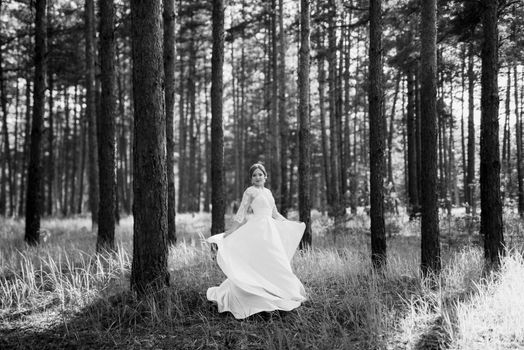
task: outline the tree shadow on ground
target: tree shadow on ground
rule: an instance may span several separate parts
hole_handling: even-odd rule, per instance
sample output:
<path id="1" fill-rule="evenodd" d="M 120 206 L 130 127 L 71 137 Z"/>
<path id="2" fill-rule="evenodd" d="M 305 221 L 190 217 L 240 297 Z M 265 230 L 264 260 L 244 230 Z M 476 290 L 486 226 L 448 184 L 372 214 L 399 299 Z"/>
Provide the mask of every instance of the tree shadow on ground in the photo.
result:
<path id="1" fill-rule="evenodd" d="M 278 328 L 278 324 L 291 323 L 294 313 L 274 312 L 257 314 L 239 322 L 229 313 L 218 313 L 216 305 L 206 300 L 205 294 L 183 289 L 168 293 L 168 298 L 153 305 L 147 301 L 136 299 L 131 292 L 124 292 L 105 299 L 101 298 L 76 311 L 66 310 L 55 304 L 46 309 L 42 308 L 27 311 L 12 317 L 4 315 L 0 320 L 0 349 L 172 349 L 193 349 L 197 348 L 228 349 L 262 349 L 266 332 L 263 328 L 268 325 Z M 156 310 L 159 314 L 154 313 L 156 307 L 163 310 Z"/>

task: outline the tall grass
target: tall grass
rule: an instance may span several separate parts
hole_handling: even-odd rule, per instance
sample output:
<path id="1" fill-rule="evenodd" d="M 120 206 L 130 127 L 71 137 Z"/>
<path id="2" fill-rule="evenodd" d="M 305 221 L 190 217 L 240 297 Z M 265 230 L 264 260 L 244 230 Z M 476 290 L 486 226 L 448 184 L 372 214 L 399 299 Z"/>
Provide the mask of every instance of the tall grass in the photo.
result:
<path id="1" fill-rule="evenodd" d="M 26 247 L 21 238 L 23 228 L 21 223 L 13 220 L 2 221 L 0 231 L 0 335 L 6 335 L 6 345 L 14 344 L 17 326 L 31 327 L 49 319 L 58 320 L 32 336 L 79 340 L 93 338 L 93 344 L 129 348 L 303 349 L 430 349 L 439 348 L 474 349 L 500 349 L 524 347 L 524 302 L 520 294 L 524 289 L 524 259 L 517 248 L 508 251 L 499 271 L 485 274 L 482 251 L 479 247 L 465 246 L 443 252 L 443 270 L 436 283 L 422 278 L 419 273 L 419 241 L 416 224 L 406 222 L 405 218 L 389 218 L 388 225 L 396 230 L 389 240 L 387 268 L 380 273 L 373 272 L 369 256 L 368 219 L 363 215 L 334 227 L 334 223 L 319 213 L 314 213 L 315 247 L 308 252 L 298 252 L 293 260 L 294 270 L 306 287 L 309 300 L 293 312 L 256 315 L 239 322 L 228 314 L 218 314 L 215 306 L 206 300 L 205 292 L 208 287 L 219 284 L 224 278 L 198 233 L 208 231 L 209 215 L 178 215 L 179 244 L 169 250 L 170 286 L 163 291 L 138 300 L 129 290 L 131 251 L 132 219 L 123 219 L 117 233 L 117 251 L 112 253 L 95 254 L 94 247 L 96 238 L 90 231 L 90 221 L 82 219 L 44 221 L 43 226 L 48 233 L 46 240 L 37 248 Z M 31 335 L 22 341 L 33 342 Z"/>

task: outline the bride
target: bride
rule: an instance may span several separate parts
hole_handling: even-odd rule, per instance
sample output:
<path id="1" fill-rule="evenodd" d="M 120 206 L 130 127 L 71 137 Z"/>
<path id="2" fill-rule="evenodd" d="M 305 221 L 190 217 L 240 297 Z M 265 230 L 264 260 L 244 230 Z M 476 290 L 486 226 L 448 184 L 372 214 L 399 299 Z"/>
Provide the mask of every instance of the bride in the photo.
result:
<path id="1" fill-rule="evenodd" d="M 271 191 L 264 187 L 267 176 L 267 172 L 262 164 L 256 163 L 249 170 L 252 185 L 245 190 L 239 209 L 234 218 L 233 226 L 226 232 L 212 236 L 207 241 L 218 245 L 217 262 L 227 278 L 220 286 L 207 289 L 207 299 L 217 303 L 219 312 L 229 311 L 239 320 L 259 312 L 278 310 L 289 311 L 299 306 L 306 298 L 304 286 L 292 271 L 290 262 L 305 230 L 305 223 L 289 221 L 278 212 Z M 254 213 L 247 217 L 249 207 Z"/>

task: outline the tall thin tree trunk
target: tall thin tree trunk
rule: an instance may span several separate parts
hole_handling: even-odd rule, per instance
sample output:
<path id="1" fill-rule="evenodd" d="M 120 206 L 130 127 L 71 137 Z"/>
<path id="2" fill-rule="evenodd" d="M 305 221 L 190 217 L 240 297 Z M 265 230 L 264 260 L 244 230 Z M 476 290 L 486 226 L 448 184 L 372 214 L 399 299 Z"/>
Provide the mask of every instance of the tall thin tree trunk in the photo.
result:
<path id="1" fill-rule="evenodd" d="M 184 69 L 185 63 L 182 56 L 183 53 L 181 51 L 180 66 L 180 80 L 179 91 L 180 95 L 179 106 L 179 152 L 178 173 L 179 177 L 178 204 L 178 212 L 187 212 L 187 194 L 186 177 L 187 172 L 186 161 L 186 152 L 187 138 L 186 125 L 185 102 L 185 87 L 184 83 L 185 79 L 184 74 Z"/>
<path id="2" fill-rule="evenodd" d="M 387 175 L 388 183 L 394 185 L 393 172 L 392 151 L 393 147 L 394 125 L 394 119 L 400 84 L 402 77 L 400 70 L 397 75 L 397 79 L 396 80 L 392 106 L 390 117 L 388 134 L 387 143 Z"/>
<path id="3" fill-rule="evenodd" d="M 415 123 L 416 123 L 415 111 L 414 84 L 413 73 L 409 70 L 407 73 L 407 92 L 408 96 L 407 109 L 407 137 L 408 159 L 408 184 L 409 186 L 408 193 L 410 212 L 410 219 L 414 218 L 420 210 L 419 205 L 419 192 L 418 181 L 417 162 L 416 129 Z"/>
<path id="4" fill-rule="evenodd" d="M 211 122 L 211 159 L 212 203 L 212 212 L 211 235 L 217 234 L 225 230 L 225 223 L 224 219 L 225 211 L 224 167 L 223 121 L 222 112 L 223 78 L 224 48 L 224 5 L 223 0 L 213 0 L 212 21 L 212 36 L 213 40 L 212 53 L 211 94 L 211 111 L 212 115 Z"/>
<path id="5" fill-rule="evenodd" d="M 80 119 L 81 135 L 80 160 L 79 179 L 78 191 L 77 206 L 77 213 L 81 215 L 82 211 L 84 194 L 84 177 L 85 173 L 86 157 L 89 135 L 89 127 L 88 125 L 89 121 L 87 118 L 87 113 L 84 114 L 85 117 L 84 120 Z M 87 111 L 87 106 L 85 110 Z"/>
<path id="6" fill-rule="evenodd" d="M 165 82 L 166 130 L 167 152 L 167 168 L 168 190 L 168 244 L 176 244 L 176 204 L 175 181 L 174 169 L 175 161 L 174 121 L 175 93 L 175 5 L 174 0 L 164 0 L 163 18 L 164 22 L 164 60 Z"/>
<path id="7" fill-rule="evenodd" d="M 281 206 L 281 182 L 280 143 L 278 105 L 278 83 L 279 79 L 278 77 L 279 71 L 277 66 L 278 58 L 277 41 L 278 43 L 277 30 L 276 0 L 271 0 L 271 53 L 270 57 L 271 75 L 271 97 L 270 101 L 271 105 L 269 123 L 270 145 L 269 143 L 270 155 L 269 163 L 270 165 L 270 174 L 269 181 L 274 194 L 277 207 Z"/>
<path id="8" fill-rule="evenodd" d="M 509 128 L 511 109 L 510 111 L 511 95 L 511 67 L 508 65 L 506 80 L 507 83 L 506 87 L 505 106 L 505 115 L 503 131 L 502 161 L 502 169 L 503 177 L 502 182 L 504 191 L 501 195 L 505 196 L 509 195 L 509 190 L 508 186 L 510 173 L 508 173 L 509 167 L 509 161 L 510 155 L 507 151 L 507 146 L 510 141 Z"/>
<path id="9" fill-rule="evenodd" d="M 75 211 L 76 185 L 76 179 L 78 172 L 79 165 L 79 161 L 77 156 L 78 152 L 78 145 L 79 137 L 78 130 L 79 118 L 78 114 L 77 107 L 79 103 L 78 98 L 78 85 L 75 85 L 74 101 L 73 120 L 72 150 L 71 151 L 72 162 L 71 177 L 71 182 L 69 204 L 69 213 L 74 215 Z"/>
<path id="10" fill-rule="evenodd" d="M 25 223 L 25 241 L 31 245 L 37 245 L 40 239 L 40 235 L 41 173 L 42 173 L 40 161 L 42 132 L 43 121 L 45 106 L 45 94 L 46 84 L 45 80 L 46 66 L 47 44 L 46 35 L 47 31 L 46 24 L 46 0 L 36 0 L 34 4 L 36 9 L 35 18 L 35 53 L 34 93 L 33 114 L 31 132 L 30 157 L 28 168 L 27 193 L 26 200 Z"/>
<path id="11" fill-rule="evenodd" d="M 115 136 L 116 132 L 115 119 L 116 109 L 115 82 L 115 68 L 114 7 L 113 0 L 99 0 L 100 16 L 100 27 L 99 31 L 100 47 L 101 85 L 100 108 L 100 114 L 98 118 L 98 130 L 99 190 L 99 223 L 97 243 L 97 251 L 115 249 L 115 219 L 116 197 L 116 159 Z"/>
<path id="12" fill-rule="evenodd" d="M 97 125 L 95 91 L 95 27 L 94 0 L 85 0 L 85 21 L 86 63 L 86 113 L 88 129 L 88 161 L 89 209 L 91 212 L 93 231 L 98 223 L 99 186 L 98 167 L 98 158 Z"/>
<path id="13" fill-rule="evenodd" d="M 499 105 L 498 86 L 498 29 L 497 24 L 498 0 L 482 0 L 483 9 L 482 18 L 483 33 L 482 58 L 482 73 L 481 82 L 482 86 L 481 103 L 481 131 L 480 146 L 481 150 L 480 169 L 481 203 L 481 219 L 480 232 L 484 239 L 484 252 L 488 264 L 498 266 L 500 262 L 500 256 L 504 254 L 504 246 L 502 212 L 502 204 L 500 194 L 500 166 L 498 109 Z"/>
<path id="14" fill-rule="evenodd" d="M 516 140 L 517 154 L 517 160 L 518 192 L 518 212 L 521 217 L 524 217 L 524 186 L 522 154 L 522 118 L 521 113 L 519 113 L 518 79 L 518 75 L 517 64 L 515 58 L 513 63 L 514 83 L 514 89 L 515 111 L 516 126 L 517 136 Z"/>
<path id="15" fill-rule="evenodd" d="M 59 190 L 62 194 L 61 207 L 62 215 L 67 216 L 69 207 L 68 204 L 69 184 L 71 180 L 71 170 L 75 168 L 71 164 L 72 160 L 70 156 L 70 149 L 72 145 L 71 139 L 72 139 L 70 127 L 70 109 L 69 96 L 66 85 L 63 90 L 64 108 L 65 127 L 62 139 L 62 145 L 63 155 L 61 161 L 62 166 L 61 169 L 61 173 L 63 173 L 64 179 L 63 185 L 59 187 Z"/>
<path id="16" fill-rule="evenodd" d="M 464 43 L 462 50 L 462 54 L 461 75 L 461 146 L 462 162 L 463 184 L 463 193 L 464 203 L 466 204 L 468 200 L 467 178 L 467 166 L 465 130 L 465 94 L 466 86 L 465 88 L 466 80 L 465 82 L 466 72 L 466 47 Z"/>
<path id="17" fill-rule="evenodd" d="M 475 78 L 474 71 L 474 60 L 473 44 L 470 43 L 468 55 L 468 130 L 467 153 L 467 175 L 465 187 L 466 187 L 466 212 L 475 215 L 475 212 L 471 210 L 474 208 L 474 192 L 475 170 L 475 136 L 474 113 L 474 82 Z"/>
<path id="18" fill-rule="evenodd" d="M 370 18 L 369 74 L 369 86 L 368 90 L 369 112 L 369 127 L 370 133 L 369 137 L 370 177 L 370 208 L 371 230 L 371 257 L 374 268 L 382 268 L 386 263 L 386 237 L 384 215 L 384 202 L 383 181 L 385 173 L 385 154 L 384 124 L 382 120 L 383 116 L 382 101 L 382 18 L 381 0 L 370 0 L 369 14 Z"/>
<path id="19" fill-rule="evenodd" d="M 48 217 L 53 214 L 54 206 L 54 191 L 55 169 L 55 165 L 54 124 L 54 98 L 53 94 L 54 86 L 54 82 L 53 71 L 48 71 L 48 88 L 49 92 L 48 107 L 49 111 L 48 116 L 47 143 L 48 151 L 48 157 L 46 161 L 46 170 L 47 175 L 46 179 L 47 185 L 46 206 L 45 206 Z"/>
<path id="20" fill-rule="evenodd" d="M 319 105 L 319 115 L 321 126 L 321 133 L 322 153 L 324 176 L 328 207 L 331 207 L 333 201 L 331 195 L 332 193 L 331 188 L 330 167 L 328 143 L 326 129 L 327 131 L 325 109 L 325 88 L 326 76 L 324 66 L 325 60 L 323 51 L 324 49 L 323 41 L 324 41 L 322 32 L 318 32 L 316 36 L 318 41 L 317 44 L 317 50 L 319 53 L 317 57 L 318 67 L 318 83 Z"/>
<path id="21" fill-rule="evenodd" d="M 211 165 L 210 167 L 211 159 L 211 145 L 209 133 L 210 126 L 209 117 L 209 105 L 208 90 L 207 88 L 208 84 L 208 80 L 207 67 L 205 67 L 205 73 L 204 71 L 205 79 L 204 89 L 205 101 L 205 116 L 204 120 L 205 126 L 204 132 L 205 132 L 204 140 L 205 144 L 205 161 L 206 183 L 204 199 L 203 211 L 209 213 L 211 209 Z"/>
<path id="22" fill-rule="evenodd" d="M 136 205 L 133 206 L 134 224 L 132 269 L 131 274 L 131 288 L 143 295 L 162 290 L 169 282 L 169 273 L 167 269 L 167 236 L 168 222 L 167 213 L 168 207 L 167 202 L 166 139 L 163 85 L 164 81 L 163 60 L 163 40 L 161 0 L 131 0 L 131 6 L 133 77 L 133 91 L 135 131 L 134 146 L 134 198 Z"/>
<path id="23" fill-rule="evenodd" d="M 299 109 L 298 117 L 299 121 L 299 214 L 299 219 L 307 225 L 299 247 L 303 249 L 310 247 L 312 243 L 311 226 L 311 203 L 310 199 L 311 191 L 310 144 L 310 125 L 309 102 L 309 54 L 310 49 L 309 36 L 310 35 L 309 0 L 301 0 L 300 17 L 300 45 L 299 54 L 298 77 Z"/>
<path id="24" fill-rule="evenodd" d="M 328 49 L 327 58 L 329 66 L 328 76 L 329 92 L 329 108 L 330 152 L 330 183 L 331 187 L 328 189 L 331 193 L 332 204 L 329 211 L 332 216 L 338 218 L 340 214 L 340 187 L 339 148 L 337 134 L 338 127 L 336 106 L 337 102 L 337 85 L 336 81 L 337 77 L 336 34 L 336 5 L 334 0 L 328 0 L 329 12 L 331 20 L 328 25 Z"/>
<path id="25" fill-rule="evenodd" d="M 284 21 L 283 0 L 279 0 L 279 74 L 279 97 L 278 101 L 279 113 L 280 149 L 280 173 L 281 177 L 280 184 L 280 212 L 283 216 L 287 216 L 287 212 L 290 204 L 287 202 L 288 194 L 288 159 L 289 161 L 288 146 L 289 130 L 287 118 L 286 103 L 286 38 L 284 28 Z"/>
<path id="26" fill-rule="evenodd" d="M 421 65 L 424 69 L 421 69 L 421 151 L 423 155 L 421 160 L 421 268 L 424 274 L 440 271 L 441 267 L 440 255 L 437 180 L 437 109 L 436 105 L 437 85 L 437 7 L 436 0 L 426 0 L 422 3 L 421 12 Z"/>
<path id="27" fill-rule="evenodd" d="M 25 186 L 27 182 L 27 162 L 29 154 L 29 150 L 31 138 L 30 139 L 31 133 L 31 84 L 30 80 L 26 78 L 25 80 L 26 84 L 25 99 L 25 122 L 24 139 L 22 161 L 22 168 L 20 176 L 19 208 L 18 215 L 21 217 L 25 215 L 25 203 L 24 201 L 26 194 Z"/>

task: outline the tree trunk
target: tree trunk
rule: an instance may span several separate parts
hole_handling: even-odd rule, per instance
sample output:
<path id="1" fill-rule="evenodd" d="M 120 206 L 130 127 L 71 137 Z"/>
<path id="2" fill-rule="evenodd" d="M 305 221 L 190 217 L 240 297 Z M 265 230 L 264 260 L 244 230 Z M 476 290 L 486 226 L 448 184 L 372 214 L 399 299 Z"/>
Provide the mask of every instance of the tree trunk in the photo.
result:
<path id="1" fill-rule="evenodd" d="M 98 130 L 99 190 L 99 223 L 97 243 L 97 251 L 108 250 L 115 250 L 115 218 L 116 196 L 116 177 L 115 118 L 116 99 L 115 92 L 115 65 L 114 61 L 115 53 L 114 22 L 114 4 L 112 0 L 99 0 L 100 20 L 99 38 L 100 42 L 101 86 L 100 114 L 98 118 Z"/>
<path id="2" fill-rule="evenodd" d="M 327 131 L 325 109 L 325 88 L 326 76 L 324 67 L 325 57 L 323 41 L 323 34 L 319 31 L 316 36 L 318 41 L 317 44 L 317 50 L 319 53 L 317 57 L 318 67 L 318 83 L 319 105 L 319 115 L 321 126 L 321 132 L 322 154 L 325 186 L 327 198 L 328 207 L 331 207 L 333 201 L 331 197 L 332 192 L 331 187 L 329 153 L 328 143 L 326 129 Z"/>
<path id="3" fill-rule="evenodd" d="M 400 84 L 402 76 L 399 70 L 397 77 L 395 85 L 395 89 L 390 117 L 388 134 L 387 145 L 387 176 L 388 182 L 394 186 L 393 172 L 392 151 L 393 147 L 394 125 L 394 119 Z"/>
<path id="4" fill-rule="evenodd" d="M 463 189 L 464 203 L 467 203 L 467 199 L 469 193 L 467 189 L 467 161 L 466 152 L 465 125 L 465 89 L 466 63 L 466 49 L 465 44 L 462 49 L 461 79 L 461 145 L 462 161 L 463 183 Z M 467 205 L 466 206 L 466 210 L 468 210 Z"/>
<path id="5" fill-rule="evenodd" d="M 196 66 L 197 62 L 195 45 L 192 40 L 189 46 L 189 67 L 187 87 L 189 110 L 189 126 L 188 130 L 189 144 L 189 153 L 188 162 L 186 163 L 188 180 L 186 187 L 188 192 L 188 210 L 195 213 L 196 189 L 197 184 L 196 177 L 196 146 L 195 137 L 196 133 L 195 129 L 196 113 Z"/>
<path id="6" fill-rule="evenodd" d="M 310 146 L 310 125 L 309 102 L 309 66 L 310 44 L 309 42 L 310 28 L 309 0 L 301 0 L 300 17 L 300 43 L 298 73 L 298 89 L 299 105 L 298 109 L 299 127 L 299 206 L 299 219 L 306 224 L 306 228 L 300 244 L 300 249 L 305 249 L 311 247 L 312 242 L 311 225 L 311 206 L 310 197 L 311 191 L 310 187 L 311 181 L 311 170 L 310 166 L 311 162 Z"/>
<path id="7" fill-rule="evenodd" d="M 211 233 L 212 235 L 224 232 L 225 228 L 225 223 L 224 219 L 225 211 L 224 165 L 223 123 L 222 110 L 223 80 L 224 46 L 224 5 L 223 0 L 213 0 L 212 21 L 212 36 L 213 40 L 212 55 L 211 90 L 211 111 L 212 115 L 211 122 L 211 170 L 212 192 L 211 198 L 212 204 L 212 214 Z"/>
<path id="8" fill-rule="evenodd" d="M 94 44 L 95 38 L 95 27 L 94 0 L 85 0 L 85 30 L 86 52 L 86 115 L 88 127 L 88 159 L 89 209 L 91 212 L 93 231 L 98 223 L 99 186 L 98 167 L 98 159 L 97 125 L 95 93 L 95 48 Z"/>
<path id="9" fill-rule="evenodd" d="M 467 175 L 465 187 L 466 199 L 466 212 L 475 215 L 475 211 L 471 211 L 474 206 L 474 192 L 475 170 L 475 136 L 474 113 L 474 82 L 475 78 L 474 69 L 474 65 L 473 58 L 474 60 L 473 44 L 470 42 L 468 57 L 468 130 L 467 153 Z"/>
<path id="10" fill-rule="evenodd" d="M 500 194 L 500 169 L 498 112 L 499 102 L 497 76 L 498 78 L 498 32 L 497 23 L 498 1 L 488 0 L 483 0 L 482 24 L 483 28 L 482 63 L 482 73 L 481 82 L 482 86 L 481 101 L 481 131 L 480 146 L 481 150 L 480 169 L 481 204 L 481 221 L 480 232 L 484 239 L 484 245 L 485 257 L 489 265 L 499 266 L 500 262 L 500 256 L 504 254 L 504 246 L 502 212 L 502 204 Z"/>
<path id="11" fill-rule="evenodd" d="M 167 268 L 167 232 L 168 224 L 167 211 L 166 138 L 163 85 L 164 81 L 163 62 L 163 40 L 161 0 L 131 0 L 133 78 L 134 123 L 135 135 L 140 136 L 134 138 L 134 201 L 133 211 L 134 219 L 133 256 L 131 278 L 131 288 L 142 295 L 161 290 L 169 283 L 169 274 Z"/>
<path id="12" fill-rule="evenodd" d="M 385 173 L 385 148 L 384 129 L 382 103 L 382 29 L 382 19 L 381 0 L 370 0 L 369 14 L 370 18 L 369 74 L 369 88 L 368 92 L 369 106 L 369 125 L 370 133 L 369 137 L 370 153 L 370 208 L 371 230 L 371 256 L 374 268 L 382 268 L 386 263 L 386 240 L 384 216 L 384 202 L 383 181 Z"/>
<path id="13" fill-rule="evenodd" d="M 514 76 L 514 92 L 515 108 L 516 130 L 517 165 L 518 187 L 518 212 L 520 217 L 524 218 L 524 185 L 522 157 L 522 120 L 521 113 L 519 113 L 519 107 L 518 84 L 518 78 L 517 63 L 514 58 L 513 70 Z"/>
<path id="14" fill-rule="evenodd" d="M 77 213 L 80 214 L 82 213 L 83 202 L 84 192 L 84 180 L 86 160 L 86 150 L 89 137 L 89 129 L 88 125 L 89 121 L 87 118 L 87 113 L 84 113 L 85 118 L 84 120 L 80 119 L 81 135 L 80 161 L 79 178 L 78 192 L 77 205 Z M 87 106 L 86 109 L 87 112 Z"/>
<path id="15" fill-rule="evenodd" d="M 436 0 L 427 0 L 422 3 L 421 14 L 421 66 L 425 67 L 421 71 L 421 151 L 423 155 L 421 160 L 421 268 L 423 273 L 427 275 L 431 272 L 439 272 L 441 268 L 440 256 L 437 181 L 437 111 L 436 102 L 437 88 L 436 84 L 437 72 L 437 7 Z"/>
<path id="16" fill-rule="evenodd" d="M 78 153 L 78 145 L 79 137 L 78 131 L 79 117 L 77 113 L 77 107 L 79 103 L 78 98 L 78 85 L 75 85 L 74 103 L 73 120 L 72 150 L 71 151 L 72 162 L 71 177 L 71 182 L 69 204 L 69 213 L 74 215 L 75 211 L 76 185 L 76 178 L 78 173 L 79 163 L 77 155 Z"/>
<path id="17" fill-rule="evenodd" d="M 67 91 L 67 85 L 63 87 L 64 110 L 65 126 L 63 130 L 62 141 L 62 151 L 63 153 L 61 159 L 61 174 L 63 174 L 64 180 L 63 184 L 59 188 L 60 193 L 62 193 L 61 198 L 61 210 L 63 216 L 67 216 L 69 207 L 68 204 L 69 184 L 71 180 L 71 170 L 75 170 L 71 163 L 70 150 L 73 145 L 71 140 L 72 138 L 70 128 L 70 112 L 69 95 Z"/>
<path id="18" fill-rule="evenodd" d="M 186 155 L 187 135 L 186 128 L 185 101 L 184 69 L 185 63 L 182 56 L 184 52 L 180 52 L 181 57 L 180 60 L 180 82 L 179 91 L 180 95 L 179 106 L 179 111 L 180 115 L 179 120 L 179 160 L 178 173 L 179 177 L 178 206 L 178 212 L 187 212 L 187 187 L 186 180 L 187 176 Z"/>
<path id="19" fill-rule="evenodd" d="M 35 49 L 34 54 L 35 70 L 34 75 L 33 114 L 31 132 L 30 157 L 29 159 L 25 219 L 25 235 L 24 240 L 31 245 L 38 245 L 40 238 L 41 173 L 42 175 L 40 160 L 43 118 L 45 107 L 45 94 L 46 84 L 45 79 L 47 50 L 46 35 L 47 31 L 46 24 L 46 0 L 35 0 Z"/>
<path id="20" fill-rule="evenodd" d="M 408 159 L 408 192 L 410 212 L 410 219 L 414 219 L 419 212 L 419 191 L 418 182 L 417 161 L 416 130 L 415 106 L 413 73 L 409 70 L 407 73 L 407 92 L 408 96 L 407 109 L 407 137 Z"/>
<path id="21" fill-rule="evenodd" d="M 505 117 L 503 133 L 502 161 L 503 171 L 503 185 L 504 191 L 503 195 L 508 196 L 510 195 L 510 190 L 509 185 L 511 176 L 510 159 L 510 150 L 509 145 L 511 141 L 510 126 L 510 118 L 511 112 L 510 108 L 511 98 L 511 68 L 508 64 L 507 77 L 506 93 L 505 104 Z"/>
<path id="22" fill-rule="evenodd" d="M 269 142 L 270 153 L 269 151 L 270 157 L 269 161 L 270 167 L 270 175 L 268 179 L 275 197 L 277 207 L 281 207 L 281 177 L 280 144 L 278 105 L 278 77 L 279 71 L 277 66 L 278 58 L 277 44 L 278 40 L 276 26 L 277 28 L 276 0 L 271 0 L 271 53 L 270 57 L 271 61 L 271 107 L 269 124 L 270 144 Z"/>
<path id="23" fill-rule="evenodd" d="M 49 68 L 48 75 L 48 86 L 49 94 L 48 107 L 49 111 L 48 116 L 47 142 L 48 152 L 48 157 L 46 163 L 47 176 L 46 180 L 47 184 L 46 206 L 45 206 L 48 217 L 53 214 L 54 200 L 54 193 L 55 167 L 55 156 L 54 133 L 54 98 L 53 94 L 54 86 L 54 80 L 53 73 Z"/>
<path id="24" fill-rule="evenodd" d="M 286 53 L 286 41 L 284 27 L 284 23 L 283 0 L 279 0 L 279 82 L 279 98 L 278 102 L 279 112 L 280 149 L 280 173 L 281 177 L 280 184 L 280 212 L 283 216 L 287 216 L 288 209 L 291 204 L 287 202 L 288 194 L 288 162 L 289 158 L 288 149 L 288 145 L 289 129 L 287 120 L 286 99 L 286 67 L 285 63 Z"/>
<path id="25" fill-rule="evenodd" d="M 18 216 L 23 217 L 25 214 L 25 205 L 24 200 L 26 195 L 26 191 L 25 186 L 27 183 L 27 162 L 29 154 L 29 150 L 31 139 L 31 84 L 30 80 L 26 78 L 25 80 L 26 84 L 25 96 L 26 100 L 25 112 L 26 114 L 25 119 L 26 121 L 24 133 L 24 140 L 22 162 L 22 169 L 20 179 L 20 188 L 19 209 Z"/>
<path id="26" fill-rule="evenodd" d="M 332 202 L 329 211 L 330 215 L 338 218 L 340 214 L 340 187 L 339 148 L 337 134 L 338 125 L 337 120 L 337 112 L 336 108 L 338 94 L 336 81 L 337 77 L 336 32 L 336 5 L 334 0 L 328 0 L 330 19 L 328 26 L 328 49 L 327 58 L 329 66 L 328 76 L 329 92 L 329 106 L 330 154 L 330 188 L 328 189 Z"/>
<path id="27" fill-rule="evenodd" d="M 205 158 L 206 166 L 205 164 L 206 181 L 203 210 L 204 212 L 209 213 L 211 210 L 211 165 L 210 167 L 211 159 L 211 145 L 209 133 L 210 126 L 209 117 L 209 105 L 208 90 L 207 88 L 208 84 L 208 80 L 207 67 L 205 67 L 205 87 L 204 91 L 205 99 L 205 116 L 204 120 L 205 126 L 204 132 L 205 132 L 204 140 L 205 144 Z"/>
<path id="28" fill-rule="evenodd" d="M 163 18 L 164 20 L 164 60 L 165 82 L 166 128 L 167 152 L 167 168 L 168 190 L 168 244 L 176 244 L 176 203 L 175 182 L 174 167 L 175 163 L 174 118 L 175 94 L 175 5 L 174 0 L 164 0 Z"/>

